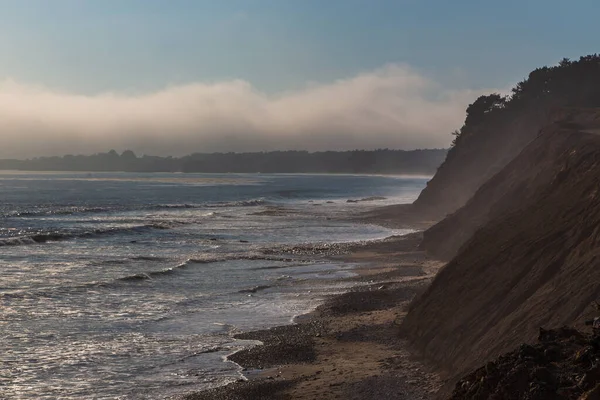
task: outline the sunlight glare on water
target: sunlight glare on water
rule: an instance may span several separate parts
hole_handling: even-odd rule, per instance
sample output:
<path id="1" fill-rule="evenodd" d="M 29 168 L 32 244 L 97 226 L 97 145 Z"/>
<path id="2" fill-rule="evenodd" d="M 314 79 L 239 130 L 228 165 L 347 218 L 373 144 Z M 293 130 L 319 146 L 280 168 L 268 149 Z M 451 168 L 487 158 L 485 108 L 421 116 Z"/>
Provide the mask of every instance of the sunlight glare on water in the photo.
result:
<path id="1" fill-rule="evenodd" d="M 0 399 L 154 398 L 221 385 L 239 377 L 239 367 L 222 359 L 245 344 L 231 339 L 234 332 L 290 323 L 291 318 L 316 306 L 325 294 L 345 291 L 349 285 L 335 279 L 350 276 L 352 266 L 328 262 L 318 256 L 279 254 L 279 249 L 299 244 L 335 243 L 375 239 L 405 232 L 347 222 L 347 216 L 378 206 L 414 200 L 427 181 L 423 178 L 338 175 L 278 175 L 124 174 L 0 173 L 0 271 Z M 347 201 L 376 196 L 377 200 L 353 203 Z"/>

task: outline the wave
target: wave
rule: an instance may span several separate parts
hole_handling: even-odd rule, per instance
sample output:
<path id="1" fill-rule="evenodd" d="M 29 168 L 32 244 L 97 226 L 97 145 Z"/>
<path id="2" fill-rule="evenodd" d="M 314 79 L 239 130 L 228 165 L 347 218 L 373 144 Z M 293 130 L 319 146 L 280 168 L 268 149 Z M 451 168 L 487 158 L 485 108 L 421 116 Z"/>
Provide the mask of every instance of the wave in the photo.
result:
<path id="1" fill-rule="evenodd" d="M 22 211 L 16 210 L 0 214 L 1 217 L 10 218 L 25 218 L 84 214 L 110 213 L 130 211 L 154 210 L 185 209 L 220 208 L 245 207 L 259 206 L 269 204 L 269 202 L 263 198 L 256 199 L 199 204 L 195 203 L 140 205 L 133 205 L 128 207 L 116 206 L 109 207 L 95 206 L 63 206 L 55 208 L 36 208 Z"/>
<path id="2" fill-rule="evenodd" d="M 151 256 L 134 256 L 136 257 L 131 257 L 132 260 L 141 261 L 162 261 L 167 259 L 163 257 Z"/>
<path id="3" fill-rule="evenodd" d="M 114 279 L 107 281 L 97 281 L 65 286 L 47 287 L 28 289 L 21 289 L 10 291 L 0 292 L 0 298 L 12 298 L 16 299 L 29 298 L 33 298 L 63 296 L 66 294 L 72 294 L 75 292 L 83 292 L 91 289 L 104 288 L 110 288 L 124 282 L 133 282 L 151 280 L 157 277 L 174 274 L 178 270 L 188 267 L 188 262 L 173 267 L 162 270 L 139 273 Z"/>
<path id="4" fill-rule="evenodd" d="M 127 284 L 131 284 L 148 281 L 176 274 L 179 272 L 196 264 L 204 265 L 214 263 L 239 260 L 259 260 L 279 262 L 293 262 L 295 266 L 299 263 L 312 263 L 313 261 L 293 259 L 295 258 L 271 256 L 260 253 L 241 254 L 233 253 L 225 254 L 206 254 L 204 257 L 189 259 L 175 266 L 165 269 L 146 272 L 142 272 L 105 281 L 95 281 L 65 286 L 47 287 L 20 289 L 5 291 L 0 291 L 0 299 L 54 298 L 86 292 L 89 290 L 95 290 L 103 288 L 108 289 L 117 287 Z M 259 285 L 246 289 L 242 289 L 237 293 L 246 293 L 251 294 L 273 287 L 269 285 Z M 153 260 L 157 261 L 166 259 L 160 257 L 146 256 L 131 257 L 131 260 Z M 275 280 L 288 280 L 293 278 L 290 275 L 282 275 Z M 258 269 L 277 268 L 274 266 L 256 268 Z M 33 242 L 31 238 L 28 238 L 29 241 Z"/>
<path id="5" fill-rule="evenodd" d="M 164 257 L 150 256 L 145 256 L 136 256 L 128 258 L 111 259 L 90 261 L 90 266 L 119 265 L 125 265 L 130 264 L 137 261 L 145 261 L 162 262 L 170 260 Z"/>
<path id="6" fill-rule="evenodd" d="M 38 244 L 42 244 L 50 242 L 56 242 L 80 238 L 84 239 L 130 233 L 142 233 L 153 229 L 163 230 L 170 229 L 176 226 L 184 224 L 184 222 L 176 221 L 161 221 L 147 224 L 125 227 L 115 227 L 91 230 L 80 232 L 51 232 L 39 233 L 28 235 L 4 238 L 0 238 L 0 247 L 7 246 L 14 246 Z"/>
<path id="7" fill-rule="evenodd" d="M 140 273 L 116 279 L 116 281 L 129 282 L 151 280 L 157 277 L 169 275 L 176 273 L 178 270 L 186 268 L 189 264 L 186 262 L 173 267 L 162 270 L 153 271 L 144 273 Z"/>
<path id="8" fill-rule="evenodd" d="M 43 287 L 20 289 L 12 289 L 14 290 L 0 292 L 0 299 L 13 299 L 50 298 L 65 297 L 65 295 L 71 295 L 77 292 L 83 292 L 93 288 L 107 286 L 107 284 L 102 282 L 87 282 L 89 283 L 84 283 L 67 286 Z"/>
<path id="9" fill-rule="evenodd" d="M 367 197 L 359 199 L 349 199 L 345 202 L 347 203 L 351 203 L 368 202 L 384 200 L 388 199 L 386 197 L 378 196 L 370 196 L 372 197 Z"/>
<path id="10" fill-rule="evenodd" d="M 243 207 L 247 207 L 262 206 L 270 203 L 266 200 L 262 198 L 258 199 L 245 200 L 228 202 L 223 202 L 208 204 L 204 207 L 211 208 L 220 208 Z"/>
<path id="11" fill-rule="evenodd" d="M 258 253 L 245 253 L 241 254 L 237 253 L 209 254 L 200 258 L 196 258 L 190 259 L 185 263 L 189 264 L 205 264 L 229 261 L 244 260 L 248 260 L 252 261 L 259 260 L 281 262 L 297 262 L 298 260 L 293 258 L 272 256 L 256 252 Z"/>
<path id="12" fill-rule="evenodd" d="M 260 254 L 211 254 L 201 258 L 190 259 L 174 267 L 161 270 L 139 273 L 119 278 L 115 281 L 126 282 L 134 282 L 150 280 L 163 276 L 171 275 L 176 273 L 179 271 L 189 267 L 194 264 L 207 264 L 230 261 L 243 260 L 259 260 L 285 262 L 298 262 L 298 260 L 290 258 L 267 256 Z M 242 293 L 252 293 L 269 288 L 271 286 L 258 286 L 239 292 Z"/>
<path id="13" fill-rule="evenodd" d="M 290 258 L 284 258 L 260 255 L 261 254 L 222 254 L 220 255 L 212 254 L 202 258 L 190 259 L 174 267 L 161 270 L 135 274 L 116 279 L 119 281 L 127 282 L 134 281 L 142 281 L 152 279 L 156 277 L 174 274 L 178 271 L 186 268 L 194 264 L 206 264 L 230 261 L 243 260 L 263 260 L 270 261 L 291 262 L 298 261 Z"/>
<path id="14" fill-rule="evenodd" d="M 202 208 L 206 207 L 200 204 L 160 204 L 153 207 L 151 208 L 160 209 L 192 209 Z"/>
<path id="15" fill-rule="evenodd" d="M 248 293 L 253 294 L 259 292 L 257 291 L 262 291 L 268 289 L 272 287 L 271 285 L 260 285 L 247 289 L 240 290 L 238 293 Z"/>
<path id="16" fill-rule="evenodd" d="M 18 237 L 4 238 L 0 239 L 0 247 L 7 246 L 16 246 L 32 244 L 37 244 L 33 237 L 26 236 L 24 237 Z"/>
<path id="17" fill-rule="evenodd" d="M 230 201 L 211 203 L 204 203 L 200 204 L 194 203 L 170 204 L 161 204 L 151 207 L 157 209 L 190 209 L 213 208 L 243 207 L 259 206 L 264 205 L 269 203 L 263 198 L 259 198 L 257 199 L 244 200 L 234 201 Z"/>
<path id="18" fill-rule="evenodd" d="M 33 210 L 21 211 L 16 211 L 10 212 L 4 216 L 7 217 L 37 217 L 41 216 L 64 215 L 82 214 L 89 213 L 101 213 L 114 211 L 116 210 L 106 207 L 95 207 L 75 206 L 71 207 L 52 209 Z"/>
<path id="19" fill-rule="evenodd" d="M 290 268 L 302 266 L 309 264 L 317 264 L 320 262 L 316 260 L 293 260 L 297 262 L 291 264 L 285 265 L 263 266 L 265 267 L 250 268 L 249 270 L 257 271 L 266 270 L 273 270 Z"/>

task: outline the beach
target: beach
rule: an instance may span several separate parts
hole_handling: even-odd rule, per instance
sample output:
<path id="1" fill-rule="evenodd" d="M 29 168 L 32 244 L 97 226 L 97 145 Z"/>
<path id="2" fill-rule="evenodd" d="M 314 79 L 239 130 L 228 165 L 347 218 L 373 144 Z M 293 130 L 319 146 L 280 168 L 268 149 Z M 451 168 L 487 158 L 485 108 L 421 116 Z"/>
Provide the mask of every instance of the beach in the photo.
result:
<path id="1" fill-rule="evenodd" d="M 348 292 L 330 297 L 313 312 L 296 318 L 295 324 L 235 335 L 237 339 L 258 340 L 264 344 L 234 353 L 228 358 L 244 368 L 244 379 L 223 387 L 177 397 L 186 400 L 225 399 L 430 399 L 442 384 L 442 380 L 433 369 L 416 358 L 400 335 L 399 326 L 408 309 L 411 299 L 425 289 L 443 263 L 417 250 L 421 237 L 420 232 L 352 246 L 347 254 L 329 256 L 334 261 L 356 264 L 356 275 L 343 280 L 360 283 Z"/>
<path id="2" fill-rule="evenodd" d="M 3 224 L 0 230 L 2 288 L 0 294 L 3 304 L 0 321 L 4 334 L 0 362 L 1 397 L 29 399 L 163 399 L 225 386 L 247 375 L 261 375 L 270 366 L 280 366 L 282 353 L 292 353 L 294 362 L 318 361 L 321 341 L 313 339 L 334 337 L 329 332 L 338 328 L 328 326 L 301 341 L 284 346 L 279 353 L 270 351 L 271 360 L 248 361 L 261 347 L 244 351 L 260 342 L 275 342 L 247 333 L 293 323 L 294 318 L 308 314 L 334 295 L 364 289 L 376 290 L 384 278 L 362 278 L 369 274 L 387 271 L 375 261 L 374 254 L 391 244 L 383 238 L 414 232 L 408 227 L 387 227 L 362 217 L 364 213 L 387 205 L 412 202 L 426 183 L 423 178 L 335 175 L 239 175 L 97 174 L 93 177 L 75 173 L 36 174 L 0 174 L 0 189 L 6 201 L 0 208 Z M 322 308 L 322 321 L 328 322 L 336 313 Z M 420 276 L 419 269 L 409 268 L 402 273 Z M 222 361 L 233 353 L 232 362 Z M 357 272 L 362 265 L 370 271 Z M 379 243 L 380 249 L 366 250 Z"/>

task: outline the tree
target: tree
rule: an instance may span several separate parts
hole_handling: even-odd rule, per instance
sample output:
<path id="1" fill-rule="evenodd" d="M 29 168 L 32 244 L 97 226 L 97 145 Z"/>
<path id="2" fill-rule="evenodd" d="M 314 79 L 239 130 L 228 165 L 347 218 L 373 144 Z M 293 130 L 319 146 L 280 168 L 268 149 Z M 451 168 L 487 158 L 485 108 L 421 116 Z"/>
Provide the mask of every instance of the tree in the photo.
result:
<path id="1" fill-rule="evenodd" d="M 126 150 L 120 155 L 121 159 L 128 160 L 133 160 L 137 158 L 134 152 L 130 150 Z"/>
<path id="2" fill-rule="evenodd" d="M 483 121 L 485 115 L 496 109 L 505 107 L 506 102 L 506 98 L 497 93 L 492 93 L 494 94 L 480 96 L 475 102 L 469 105 L 466 111 L 467 115 L 465 122 L 465 125 L 477 124 Z"/>
<path id="3" fill-rule="evenodd" d="M 459 138 L 461 134 L 461 131 L 457 129 L 451 133 L 454 137 L 453 141 L 452 139 L 451 147 L 454 147 L 456 145 Z"/>

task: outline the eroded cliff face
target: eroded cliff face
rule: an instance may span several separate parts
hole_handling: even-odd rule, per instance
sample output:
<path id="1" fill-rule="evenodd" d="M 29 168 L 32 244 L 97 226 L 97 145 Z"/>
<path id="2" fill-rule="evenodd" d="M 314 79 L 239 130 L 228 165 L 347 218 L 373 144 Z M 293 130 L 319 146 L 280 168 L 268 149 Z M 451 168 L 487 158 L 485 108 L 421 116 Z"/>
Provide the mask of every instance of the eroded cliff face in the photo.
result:
<path id="1" fill-rule="evenodd" d="M 600 55 L 589 55 L 574 61 L 564 60 L 556 66 L 539 68 L 532 72 L 527 79 L 516 85 L 510 98 L 494 94 L 482 96 L 467 108 L 467 115 L 464 126 L 458 131 L 454 147 L 450 149 L 445 161 L 411 208 L 411 213 L 420 215 L 422 219 L 426 219 L 438 221 L 462 207 L 483 184 L 499 172 L 521 152 L 530 142 L 536 138 L 549 119 L 562 107 L 600 107 Z"/>
<path id="2" fill-rule="evenodd" d="M 459 250 L 473 235 L 475 231 L 492 219 L 498 217 L 514 208 L 524 206 L 529 202 L 536 199 L 536 189 L 547 184 L 554 179 L 560 166 L 551 164 L 551 160 L 556 160 L 564 153 L 564 149 L 582 138 L 578 127 L 585 131 L 600 131 L 600 111 L 594 108 L 586 109 L 565 109 L 556 110 L 548 121 L 548 125 L 540 130 L 538 136 L 524 149 L 523 153 L 481 186 L 464 206 L 424 232 L 424 236 L 421 248 L 440 258 L 449 260 L 457 254 Z"/>
<path id="3" fill-rule="evenodd" d="M 464 208 L 428 233 L 431 244 L 436 236 L 437 251 L 448 255 L 457 254 L 438 275 L 425 293 L 414 301 L 401 331 L 430 359 L 456 377 L 526 342 L 534 342 L 540 327 L 553 328 L 568 324 L 579 324 L 591 312 L 589 304 L 600 296 L 600 115 L 597 110 L 568 110 L 537 135 L 519 154 L 477 192 Z M 451 243 L 445 246 L 444 238 Z"/>
<path id="4" fill-rule="evenodd" d="M 479 187 L 500 170 L 509 162 L 532 140 L 536 137 L 546 116 L 538 117 L 522 117 L 508 123 L 500 123 L 494 127 L 483 126 L 475 128 L 472 138 L 465 141 L 450 150 L 445 161 L 420 195 L 413 205 L 415 212 L 434 220 L 439 220 L 454 212 L 465 204 L 473 195 Z"/>

